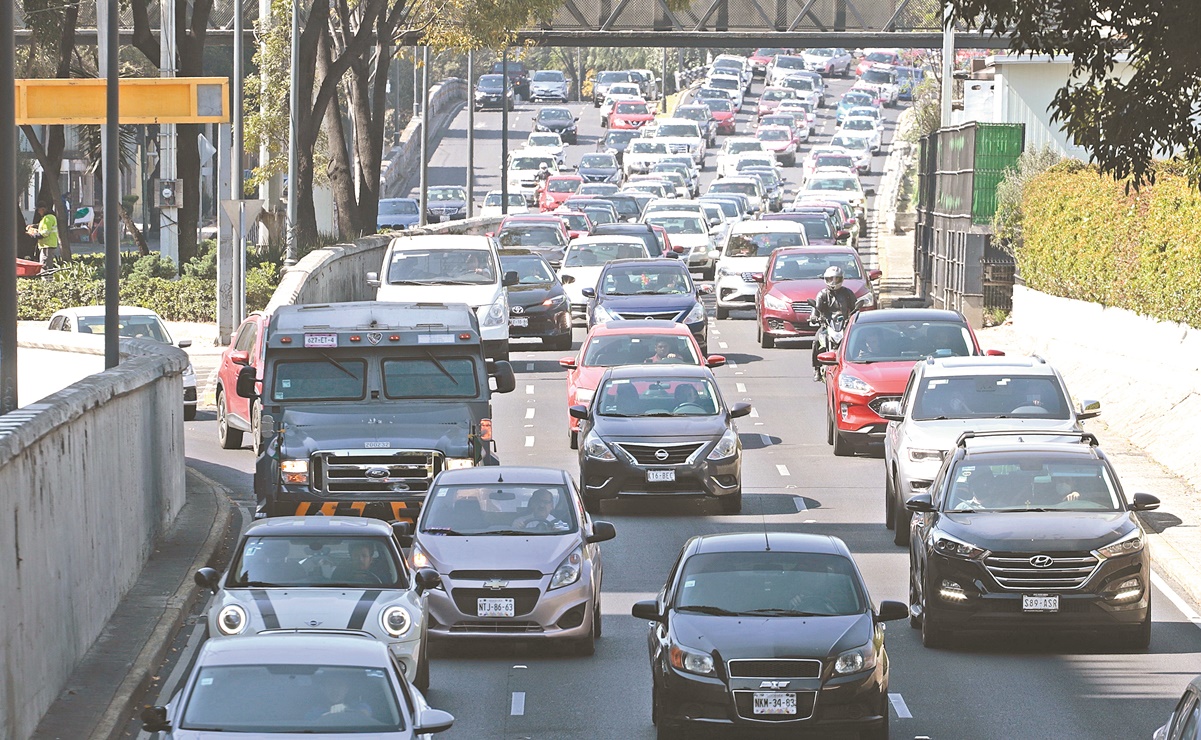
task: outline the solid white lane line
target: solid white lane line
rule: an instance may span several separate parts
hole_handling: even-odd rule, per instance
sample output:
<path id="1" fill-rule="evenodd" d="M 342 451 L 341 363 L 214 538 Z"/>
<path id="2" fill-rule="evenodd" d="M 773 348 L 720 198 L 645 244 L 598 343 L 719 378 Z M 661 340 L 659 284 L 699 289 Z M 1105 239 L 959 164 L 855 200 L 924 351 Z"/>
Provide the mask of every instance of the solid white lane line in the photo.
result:
<path id="1" fill-rule="evenodd" d="M 512 692 L 511 703 L 511 716 L 522 716 L 525 712 L 525 692 L 518 691 Z"/>
<path id="2" fill-rule="evenodd" d="M 741 383 L 736 383 L 736 388 L 737 392 L 742 393 L 747 392 L 745 384 Z"/>
<path id="3" fill-rule="evenodd" d="M 527 395 L 533 395 L 534 393 L 534 385 L 526 385 L 526 391 Z"/>
<path id="4" fill-rule="evenodd" d="M 727 343 L 723 341 L 719 341 L 719 346 L 721 349 L 725 349 L 729 348 Z"/>
<path id="5" fill-rule="evenodd" d="M 899 719 L 908 719 L 913 717 L 900 693 L 889 693 L 889 700 Z"/>
<path id="6" fill-rule="evenodd" d="M 759 417 L 759 414 L 757 408 L 752 407 L 752 408 L 749 414 L 750 417 L 757 418 Z"/>
<path id="7" fill-rule="evenodd" d="M 782 464 L 777 464 L 776 467 L 779 475 L 784 476 L 790 476 L 790 472 L 786 466 Z"/>
<path id="8" fill-rule="evenodd" d="M 535 413 L 536 409 L 534 407 L 530 407 L 526 409 L 526 413 L 525 418 L 528 419 L 532 419 L 535 417 Z"/>
<path id="9" fill-rule="evenodd" d="M 525 436 L 525 447 L 534 447 L 535 438 L 534 436 Z"/>
<path id="10" fill-rule="evenodd" d="M 656 592 L 612 592 L 605 590 L 601 599 L 602 615 L 622 615 L 626 617 L 630 616 L 632 606 L 636 601 L 652 600 L 658 596 Z"/>
<path id="11" fill-rule="evenodd" d="M 1161 577 L 1156 572 L 1152 571 L 1151 576 L 1152 584 L 1166 595 L 1173 604 L 1190 622 L 1201 628 L 1201 617 L 1193 607 L 1172 589 L 1170 585 Z"/>

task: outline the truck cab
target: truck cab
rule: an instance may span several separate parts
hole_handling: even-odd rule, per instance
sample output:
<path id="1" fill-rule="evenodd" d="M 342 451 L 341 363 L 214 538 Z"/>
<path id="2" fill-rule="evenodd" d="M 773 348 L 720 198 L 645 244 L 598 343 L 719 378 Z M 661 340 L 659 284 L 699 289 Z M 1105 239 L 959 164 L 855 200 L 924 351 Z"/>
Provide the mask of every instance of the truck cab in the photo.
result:
<path id="1" fill-rule="evenodd" d="M 415 518 L 434 477 L 442 470 L 500 464 L 493 453 L 491 394 L 513 391 L 515 378 L 508 362 L 485 360 L 476 314 L 465 304 L 401 303 L 367 301 L 281 307 L 272 315 L 267 334 L 261 390 L 263 445 L 255 467 L 256 518 L 285 515 L 360 515 L 390 520 Z M 255 396 L 254 368 L 245 368 L 237 379 L 237 394 Z"/>

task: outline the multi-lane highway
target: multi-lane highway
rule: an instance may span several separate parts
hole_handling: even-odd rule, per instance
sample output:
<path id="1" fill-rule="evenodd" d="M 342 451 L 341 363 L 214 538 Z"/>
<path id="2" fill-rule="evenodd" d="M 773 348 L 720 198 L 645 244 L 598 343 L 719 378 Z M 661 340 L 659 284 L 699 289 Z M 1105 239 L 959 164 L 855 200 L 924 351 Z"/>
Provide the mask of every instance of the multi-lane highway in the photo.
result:
<path id="1" fill-rule="evenodd" d="M 730 364 L 715 371 L 727 401 L 753 403 L 753 415 L 742 420 L 744 509 L 740 515 L 721 515 L 716 504 L 690 500 L 626 501 L 606 505 L 602 518 L 615 523 L 618 539 L 604 545 L 603 635 L 592 658 L 569 657 L 547 648 L 469 644 L 437 647 L 432 653 L 430 704 L 454 713 L 457 722 L 446 738 L 653 738 L 645 623 L 629 616 L 630 604 L 657 592 L 682 544 L 693 534 L 769 529 L 832 534 L 845 539 L 864 573 L 873 598 L 907 601 L 908 558 L 883 526 L 883 465 L 874 457 L 835 458 L 825 440 L 824 389 L 811 380 L 807 347 L 784 345 L 772 350 L 759 350 L 749 313 L 727 320 L 710 322 L 710 352 L 725 354 Z M 1201 671 L 1201 634 L 1196 613 L 1172 595 L 1158 589 L 1153 596 L 1155 623 L 1149 652 L 1117 651 L 1103 640 L 983 634 L 960 639 L 951 649 L 927 650 L 903 621 L 888 624 L 893 738 L 1148 738 L 1167 715 L 1188 678 Z M 512 362 L 518 379 L 516 392 L 494 398 L 495 437 L 502 462 L 578 469 L 576 453 L 568 448 L 565 388 L 558 354 L 515 342 Z M 199 421 L 187 424 L 188 463 L 234 491 L 240 505 L 252 504 L 250 450 L 224 451 L 216 443 L 215 421 L 203 412 Z M 477 113 L 477 199 L 500 183 L 500 113 Z M 435 153 L 429 173 L 433 184 L 463 183 L 466 160 L 466 111 L 462 112 Z M 595 108 L 573 105 L 581 114 L 580 144 L 570 147 L 566 161 L 573 164 L 603 136 Z M 522 104 L 510 117 L 510 148 L 517 149 L 528 133 L 535 107 Z M 827 140 L 833 131 L 833 109 L 822 109 L 814 144 Z M 161 673 L 167 695 L 180 672 L 168 664 Z M 889 111 L 886 143 L 894 131 L 896 111 Z M 851 83 L 833 80 L 831 99 Z M 869 233 L 864 258 L 874 259 Z M 872 172 L 879 173 L 884 159 L 877 155 Z M 184 633 L 178 643 L 185 647 L 193 632 Z M 711 156 L 704 181 L 713 179 Z M 799 168 L 788 175 L 794 188 Z"/>

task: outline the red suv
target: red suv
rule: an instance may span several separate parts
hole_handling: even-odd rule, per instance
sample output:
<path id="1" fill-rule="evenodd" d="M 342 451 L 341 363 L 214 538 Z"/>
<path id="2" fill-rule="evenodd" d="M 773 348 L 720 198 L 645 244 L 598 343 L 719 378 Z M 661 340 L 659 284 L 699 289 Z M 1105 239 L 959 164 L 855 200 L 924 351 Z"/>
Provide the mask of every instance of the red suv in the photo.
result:
<path id="1" fill-rule="evenodd" d="M 756 297 L 757 335 L 761 348 L 773 348 L 777 339 L 812 339 L 817 329 L 809 323 L 817 295 L 825 286 L 823 275 L 829 266 L 838 266 L 843 270 L 846 287 L 853 291 L 857 299 L 863 299 L 863 311 L 876 306 L 876 290 L 874 284 L 881 276 L 880 270 L 865 270 L 855 249 L 844 246 L 790 247 L 774 250 L 764 273 L 752 273 L 753 281 L 763 284 Z"/>
<path id="2" fill-rule="evenodd" d="M 238 395 L 235 391 L 238 374 L 242 367 L 249 366 L 256 368 L 258 381 L 262 380 L 263 362 L 266 330 L 269 322 L 269 316 L 262 312 L 251 312 L 238 328 L 230 344 L 221 355 L 215 392 L 217 411 L 218 443 L 225 449 L 237 449 L 243 447 L 243 435 L 249 431 L 252 438 L 252 448 L 256 456 L 260 453 L 261 425 L 261 408 L 257 399 L 253 401 Z"/>
<path id="3" fill-rule="evenodd" d="M 972 328 L 962 314 L 956 311 L 936 309 L 891 309 L 854 314 L 848 325 L 843 343 L 837 350 L 818 354 L 818 361 L 827 366 L 825 372 L 827 395 L 827 443 L 833 445 L 835 456 L 849 456 L 883 440 L 888 422 L 878 415 L 882 403 L 900 400 L 915 363 L 927 358 L 988 354 L 1001 355 L 999 351 L 982 352 Z"/>

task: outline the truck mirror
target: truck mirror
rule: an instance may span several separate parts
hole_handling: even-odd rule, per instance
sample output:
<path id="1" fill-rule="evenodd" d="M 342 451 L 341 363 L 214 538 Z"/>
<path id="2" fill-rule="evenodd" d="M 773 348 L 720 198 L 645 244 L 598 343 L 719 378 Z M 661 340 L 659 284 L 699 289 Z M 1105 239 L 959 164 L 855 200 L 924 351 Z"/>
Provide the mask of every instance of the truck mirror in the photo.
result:
<path id="1" fill-rule="evenodd" d="M 256 368 L 249 366 L 242 366 L 239 371 L 237 377 L 235 390 L 238 395 L 245 398 L 254 398 L 258 396 L 256 389 L 256 385 L 258 381 Z"/>
<path id="2" fill-rule="evenodd" d="M 495 370 L 491 374 L 495 381 L 497 393 L 508 393 L 515 390 L 516 384 L 515 376 L 511 364 L 507 361 L 494 361 Z"/>
<path id="3" fill-rule="evenodd" d="M 380 287 L 380 280 L 377 272 L 366 272 L 366 282 L 368 286 L 376 288 Z"/>

